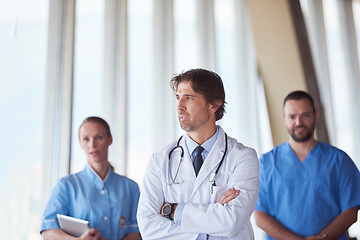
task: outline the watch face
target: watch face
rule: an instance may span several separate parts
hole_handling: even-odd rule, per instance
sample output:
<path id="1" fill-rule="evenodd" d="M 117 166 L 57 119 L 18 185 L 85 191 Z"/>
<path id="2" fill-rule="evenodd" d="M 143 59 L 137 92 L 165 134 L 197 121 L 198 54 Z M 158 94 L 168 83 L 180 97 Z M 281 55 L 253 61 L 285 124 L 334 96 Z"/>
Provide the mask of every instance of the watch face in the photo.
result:
<path id="1" fill-rule="evenodd" d="M 166 215 L 170 214 L 171 210 L 171 205 L 167 204 L 168 205 L 164 206 L 163 211 L 163 213 L 166 217 Z"/>

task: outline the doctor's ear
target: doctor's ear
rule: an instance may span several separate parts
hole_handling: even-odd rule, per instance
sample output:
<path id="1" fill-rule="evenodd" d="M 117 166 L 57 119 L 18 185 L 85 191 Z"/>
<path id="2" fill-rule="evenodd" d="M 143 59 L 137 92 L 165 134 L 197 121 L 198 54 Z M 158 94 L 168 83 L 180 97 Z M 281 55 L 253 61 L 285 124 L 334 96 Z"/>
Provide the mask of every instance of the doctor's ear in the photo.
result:
<path id="1" fill-rule="evenodd" d="M 217 101 L 213 103 L 208 104 L 210 105 L 210 109 L 214 112 L 216 112 L 221 105 L 221 102 L 219 101 Z"/>

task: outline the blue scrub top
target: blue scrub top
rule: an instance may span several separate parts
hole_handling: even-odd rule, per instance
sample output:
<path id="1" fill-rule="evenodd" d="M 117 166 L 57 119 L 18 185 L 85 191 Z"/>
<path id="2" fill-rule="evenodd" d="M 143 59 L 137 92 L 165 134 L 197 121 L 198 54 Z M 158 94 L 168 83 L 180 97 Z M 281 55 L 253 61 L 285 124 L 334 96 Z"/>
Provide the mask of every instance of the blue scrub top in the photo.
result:
<path id="1" fill-rule="evenodd" d="M 278 221 L 284 226 L 295 233 L 303 237 L 309 236 L 317 234 L 336 218 L 339 214 L 348 209 L 360 205 L 360 173 L 356 166 L 346 153 L 330 145 L 319 142 L 310 152 L 303 162 L 300 161 L 287 142 L 276 147 L 271 151 L 263 155 L 260 159 L 260 191 L 258 201 L 255 209 L 267 213 Z M 347 239 L 345 234 L 339 239 Z M 272 239 L 268 235 L 266 239 Z"/>
<path id="2" fill-rule="evenodd" d="M 139 232 L 136 217 L 139 195 L 139 189 L 137 183 L 123 176 L 116 174 L 110 167 L 105 182 L 93 171 L 89 165 L 85 165 L 85 169 L 75 174 L 69 175 L 59 180 L 54 189 L 44 212 L 42 221 L 41 232 L 49 229 L 60 228 L 57 218 L 57 213 L 89 221 L 91 228 L 97 228 L 103 238 L 112 239 L 121 239 L 127 234 L 131 232 Z M 119 222 L 124 219 L 124 223 Z"/>

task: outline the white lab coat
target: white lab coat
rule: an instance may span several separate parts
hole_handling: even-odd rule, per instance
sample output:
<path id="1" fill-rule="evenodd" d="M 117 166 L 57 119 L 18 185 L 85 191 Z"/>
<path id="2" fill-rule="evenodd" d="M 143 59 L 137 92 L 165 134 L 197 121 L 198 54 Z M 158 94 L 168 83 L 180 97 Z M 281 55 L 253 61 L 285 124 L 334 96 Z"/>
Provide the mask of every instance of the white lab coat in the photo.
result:
<path id="1" fill-rule="evenodd" d="M 210 174 L 216 170 L 225 150 L 225 133 L 219 126 L 219 134 L 216 141 L 204 162 L 197 177 L 196 177 L 190 156 L 183 138 L 180 143 L 184 150 L 184 157 L 181 163 L 178 175 L 175 181 L 180 184 L 171 184 L 170 170 L 174 179 L 180 159 L 180 151 L 175 151 L 171 157 L 171 166 L 169 170 L 169 153 L 176 145 L 176 141 L 172 143 L 153 155 L 148 164 L 143 180 L 137 214 L 138 223 L 143 239 L 148 240 L 152 239 L 183 240 L 195 240 L 200 232 L 209 235 L 209 240 L 222 239 L 241 239 L 246 240 L 255 239 L 250 221 L 250 217 L 255 207 L 259 191 L 259 167 L 258 160 L 255 150 L 246 147 L 232 138 L 228 137 L 228 151 L 216 177 L 216 189 L 211 194 Z M 160 215 L 160 209 L 164 202 L 177 203 L 186 203 L 183 211 L 182 222 L 178 224 Z M 240 194 L 228 204 L 222 205 L 217 202 L 224 191 L 232 187 L 240 190 Z"/>

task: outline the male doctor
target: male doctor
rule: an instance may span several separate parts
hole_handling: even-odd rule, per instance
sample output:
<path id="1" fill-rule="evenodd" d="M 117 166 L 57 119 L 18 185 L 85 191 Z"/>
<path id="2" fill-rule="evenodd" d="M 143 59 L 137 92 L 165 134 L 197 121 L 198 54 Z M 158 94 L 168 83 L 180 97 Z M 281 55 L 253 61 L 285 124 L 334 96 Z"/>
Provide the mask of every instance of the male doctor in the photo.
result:
<path id="1" fill-rule="evenodd" d="M 177 141 L 171 143 L 159 152 L 154 153 L 148 164 L 144 177 L 137 216 L 141 234 L 144 240 L 157 239 L 185 240 L 214 239 L 242 239 L 247 240 L 254 239 L 250 218 L 257 200 L 259 189 L 259 166 L 256 152 L 226 135 L 222 128 L 216 125 L 216 121 L 221 119 L 224 113 L 225 95 L 223 84 L 221 79 L 216 73 L 202 69 L 194 69 L 172 77 L 171 86 L 176 96 L 178 117 L 181 127 L 186 133 Z"/>

